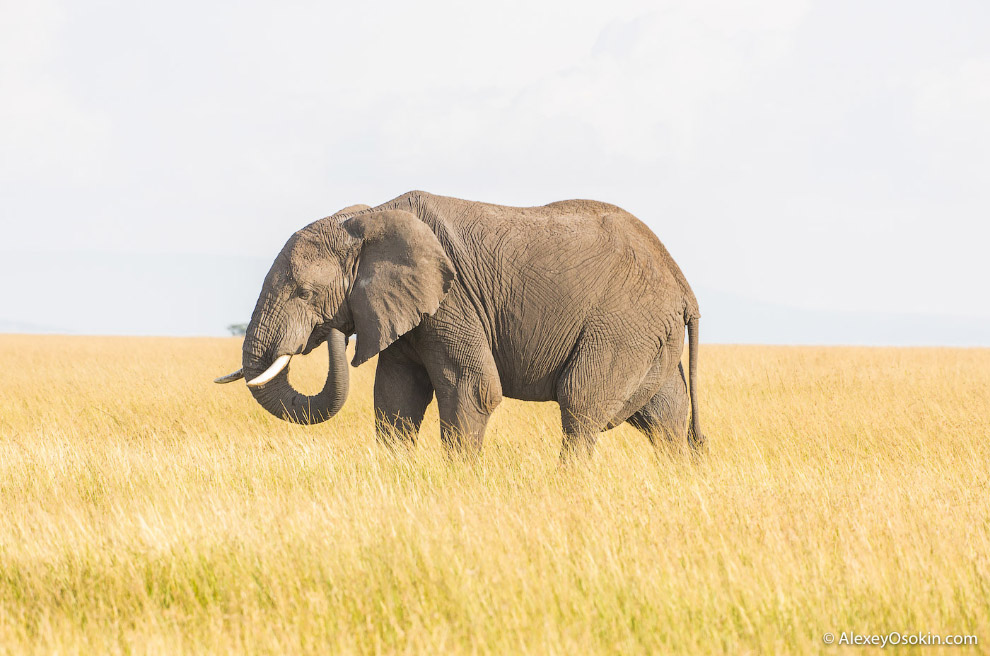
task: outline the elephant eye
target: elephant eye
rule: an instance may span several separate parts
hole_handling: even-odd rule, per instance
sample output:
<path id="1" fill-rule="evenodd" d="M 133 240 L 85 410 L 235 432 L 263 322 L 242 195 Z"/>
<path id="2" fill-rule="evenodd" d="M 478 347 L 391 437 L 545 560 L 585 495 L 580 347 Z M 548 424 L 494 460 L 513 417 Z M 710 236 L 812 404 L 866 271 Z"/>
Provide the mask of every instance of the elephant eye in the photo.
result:
<path id="1" fill-rule="evenodd" d="M 298 297 L 304 301 L 312 299 L 313 293 L 310 289 L 304 288 L 300 288 L 297 293 Z"/>

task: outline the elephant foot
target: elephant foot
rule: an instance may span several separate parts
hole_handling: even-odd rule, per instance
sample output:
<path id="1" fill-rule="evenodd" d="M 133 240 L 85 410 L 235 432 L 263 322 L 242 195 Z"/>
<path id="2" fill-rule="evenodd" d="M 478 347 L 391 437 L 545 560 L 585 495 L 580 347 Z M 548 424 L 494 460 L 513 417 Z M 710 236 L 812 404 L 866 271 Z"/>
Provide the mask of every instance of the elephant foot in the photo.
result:
<path id="1" fill-rule="evenodd" d="M 566 467 L 574 463 L 590 460 L 594 455 L 597 438 L 597 433 L 591 433 L 584 432 L 580 433 L 565 433 L 560 453 L 559 460 L 561 467 Z"/>

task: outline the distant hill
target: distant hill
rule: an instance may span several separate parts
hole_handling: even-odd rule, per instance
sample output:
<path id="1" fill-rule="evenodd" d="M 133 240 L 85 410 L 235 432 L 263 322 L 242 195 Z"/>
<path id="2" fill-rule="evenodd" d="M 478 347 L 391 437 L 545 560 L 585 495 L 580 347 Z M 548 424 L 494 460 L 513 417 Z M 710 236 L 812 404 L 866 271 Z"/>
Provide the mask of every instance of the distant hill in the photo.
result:
<path id="1" fill-rule="evenodd" d="M 58 327 L 37 324 L 29 322 L 10 320 L 0 318 L 0 333 L 18 333 L 41 334 L 64 334 L 72 332 Z"/>
<path id="2" fill-rule="evenodd" d="M 868 345 L 901 345 L 990 346 L 990 317 L 916 314 L 907 313 L 827 312 L 802 309 L 756 301 L 700 287 L 696 292 L 702 310 L 701 333 L 703 341 L 725 343 Z"/>

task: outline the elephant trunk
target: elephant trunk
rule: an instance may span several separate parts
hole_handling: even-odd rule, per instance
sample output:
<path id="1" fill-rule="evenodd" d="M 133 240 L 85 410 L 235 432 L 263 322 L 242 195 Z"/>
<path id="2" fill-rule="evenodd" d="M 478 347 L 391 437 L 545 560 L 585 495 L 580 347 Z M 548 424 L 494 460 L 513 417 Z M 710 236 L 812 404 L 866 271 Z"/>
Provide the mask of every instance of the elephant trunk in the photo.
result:
<path id="1" fill-rule="evenodd" d="M 305 395 L 294 389 L 288 379 L 288 366 L 284 368 L 272 378 L 263 384 L 249 388 L 257 402 L 275 417 L 302 424 L 316 424 L 330 419 L 341 409 L 347 397 L 349 385 L 349 375 L 346 354 L 347 337 L 339 330 L 331 329 L 327 341 L 329 356 L 328 374 L 322 390 L 314 396 Z M 265 350 L 258 347 L 258 337 L 250 330 L 245 340 L 243 355 L 243 369 L 245 377 L 250 380 L 264 373 L 272 363 L 264 360 L 258 353 Z"/>

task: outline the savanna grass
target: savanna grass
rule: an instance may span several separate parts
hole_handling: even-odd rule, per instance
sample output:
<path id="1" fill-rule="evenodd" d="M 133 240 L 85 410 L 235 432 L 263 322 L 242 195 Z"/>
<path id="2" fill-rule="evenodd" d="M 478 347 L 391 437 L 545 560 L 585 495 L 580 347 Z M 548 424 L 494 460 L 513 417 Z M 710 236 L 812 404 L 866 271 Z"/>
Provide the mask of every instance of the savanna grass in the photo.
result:
<path id="1" fill-rule="evenodd" d="M 418 448 L 407 457 L 391 457 L 374 442 L 371 395 L 374 362 L 352 371 L 352 396 L 336 419 L 317 427 L 290 426 L 263 413 L 241 383 L 220 387 L 210 381 L 239 362 L 240 340 L 0 336 L 0 651 L 12 653 L 766 653 L 840 651 L 823 643 L 824 632 L 975 634 L 981 644 L 950 653 L 985 650 L 990 638 L 990 350 L 703 346 L 700 394 L 709 453 L 696 460 L 680 444 L 657 453 L 629 426 L 603 434 L 592 462 L 558 471 L 560 429 L 556 405 L 503 402 L 490 424 L 483 455 L 477 463 L 448 462 L 439 444 L 435 405 L 430 408 Z M 294 360 L 292 379 L 309 391 L 319 388 L 326 355 Z"/>

